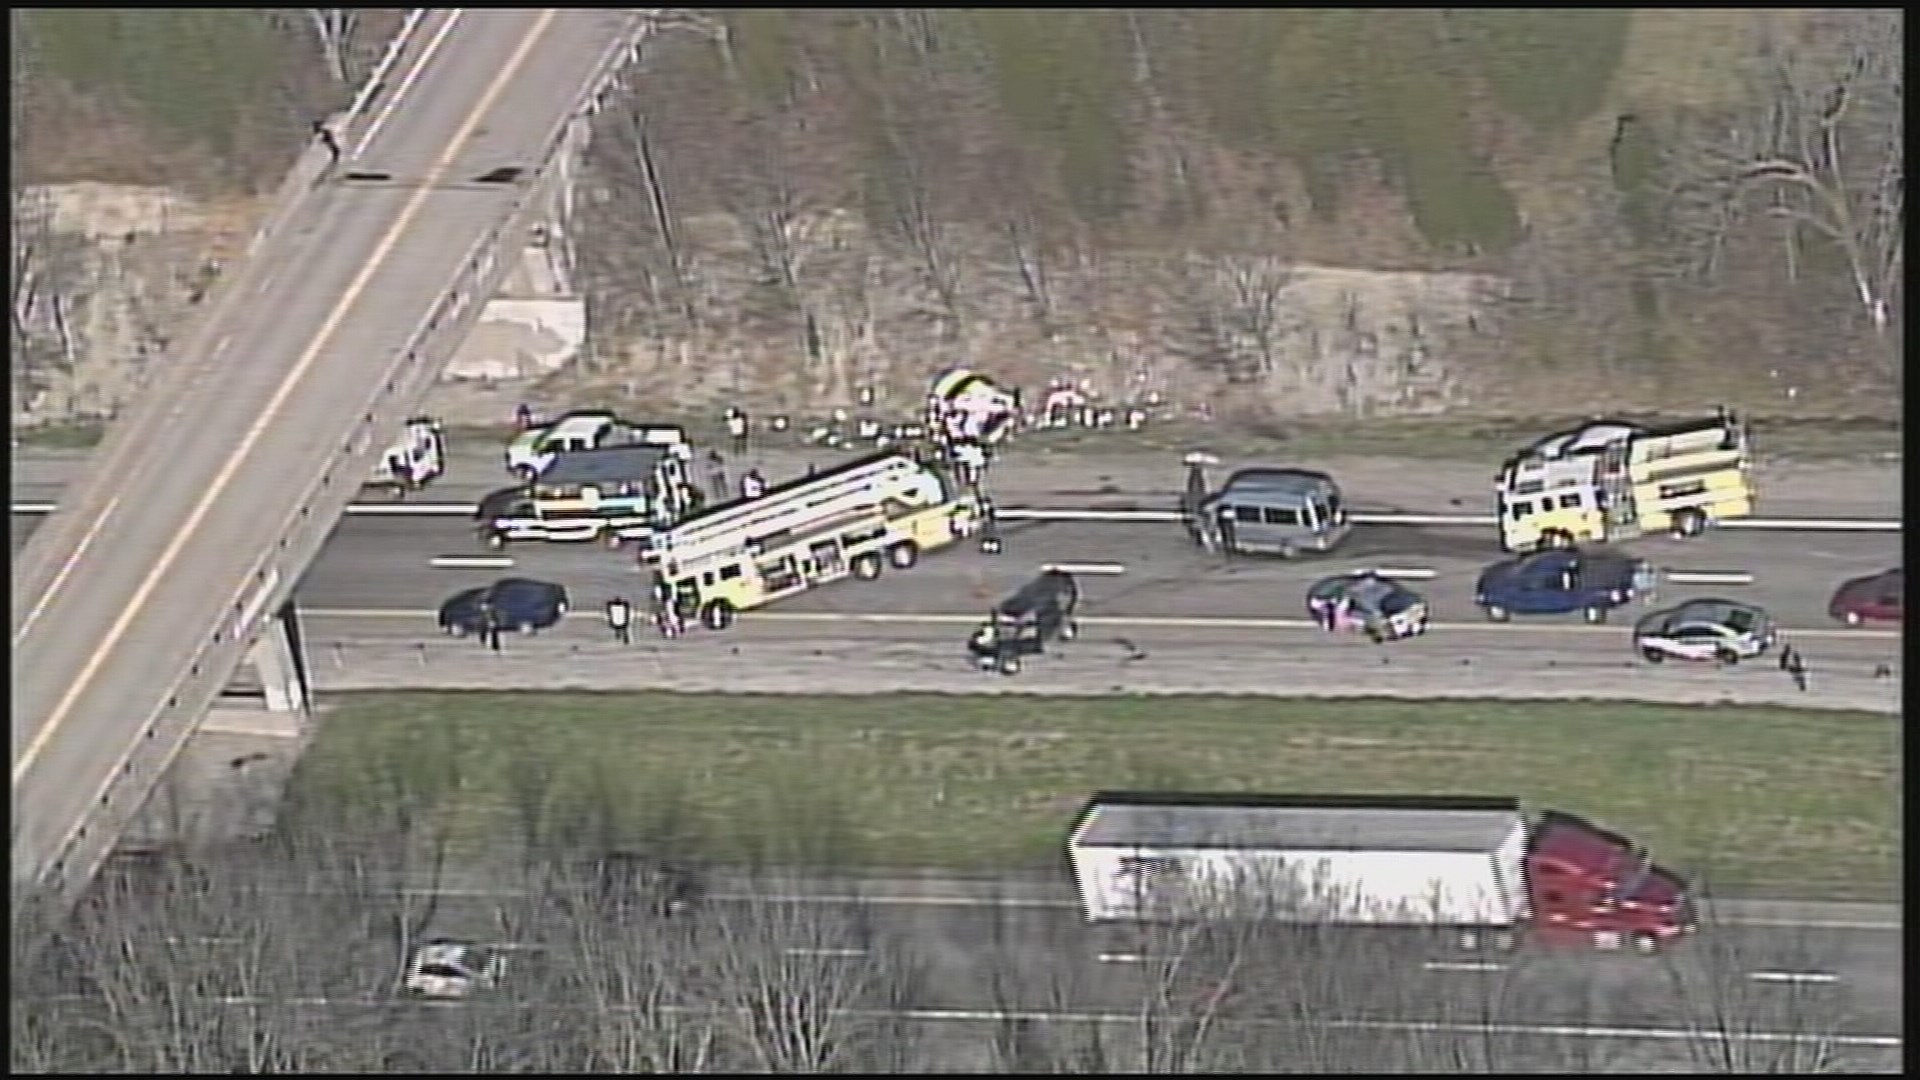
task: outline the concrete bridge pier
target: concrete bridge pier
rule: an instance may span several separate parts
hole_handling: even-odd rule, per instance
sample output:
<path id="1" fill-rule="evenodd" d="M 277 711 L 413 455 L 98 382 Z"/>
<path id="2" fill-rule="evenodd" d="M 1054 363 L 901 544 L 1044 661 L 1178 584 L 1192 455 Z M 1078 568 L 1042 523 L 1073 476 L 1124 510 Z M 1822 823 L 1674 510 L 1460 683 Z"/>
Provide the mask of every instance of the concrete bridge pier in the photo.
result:
<path id="1" fill-rule="evenodd" d="M 304 652 L 296 602 L 290 598 L 264 625 L 249 654 L 248 663 L 257 677 L 264 696 L 266 710 L 273 713 L 307 714 L 312 708 L 310 665 Z"/>
<path id="2" fill-rule="evenodd" d="M 447 378 L 508 382 L 533 381 L 559 370 L 579 358 L 587 340 L 586 309 L 576 283 L 575 193 L 590 132 L 586 113 L 573 117 L 537 192 L 538 216 L 521 251 L 500 253 L 509 266 L 496 294 L 487 303 L 478 323 L 457 350 L 444 372 Z"/>

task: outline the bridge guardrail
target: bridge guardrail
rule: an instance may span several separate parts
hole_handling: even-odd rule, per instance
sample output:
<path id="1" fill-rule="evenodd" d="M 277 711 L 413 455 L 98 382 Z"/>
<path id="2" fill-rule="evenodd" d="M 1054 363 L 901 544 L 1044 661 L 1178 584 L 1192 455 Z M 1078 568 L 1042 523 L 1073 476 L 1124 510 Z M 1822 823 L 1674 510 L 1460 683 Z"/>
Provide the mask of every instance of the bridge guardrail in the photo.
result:
<path id="1" fill-rule="evenodd" d="M 181 685 L 198 674 L 207 661 L 204 651 L 191 662 L 142 729 L 144 734 L 116 766 L 117 783 L 111 784 L 94 814 L 75 825 L 53 851 L 48 876 L 70 891 L 76 879 L 84 882 L 112 842 L 100 843 L 100 835 L 117 836 L 138 812 L 142 804 L 115 797 L 125 792 L 131 779 L 134 789 L 145 790 L 146 774 L 166 769 L 180 740 L 158 737 L 170 711 L 176 710 Z M 325 164 L 312 143 L 303 144 L 281 184 L 267 216 L 250 236 L 243 260 L 251 260 L 267 244 L 283 235 L 288 224 L 296 219 Z M 411 9 L 347 112 L 348 122 L 371 101 L 428 10 Z M 220 312 L 226 295 L 246 279 L 244 274 L 222 273 L 200 311 L 204 313 Z M 95 841 L 75 875 L 70 864 L 76 848 L 86 841 L 91 827 Z M 176 364 L 175 368 L 180 379 L 194 376 L 188 364 Z M 115 441 L 111 428 L 99 451 L 108 452 Z M 220 645 L 224 634 L 216 627 L 212 643 Z M 124 421 L 112 426 L 130 434 L 131 426 Z"/>

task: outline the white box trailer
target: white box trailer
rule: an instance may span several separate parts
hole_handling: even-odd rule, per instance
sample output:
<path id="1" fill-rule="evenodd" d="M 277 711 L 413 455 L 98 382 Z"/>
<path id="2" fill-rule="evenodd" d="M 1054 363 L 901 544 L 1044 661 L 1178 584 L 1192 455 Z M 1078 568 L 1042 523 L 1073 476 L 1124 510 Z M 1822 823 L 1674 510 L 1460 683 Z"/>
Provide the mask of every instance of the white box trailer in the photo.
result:
<path id="1" fill-rule="evenodd" d="M 1331 797 L 1102 793 L 1091 798 L 1069 838 L 1069 857 L 1085 917 L 1093 922 L 1226 917 L 1341 925 L 1511 928 L 1529 917 L 1525 873 L 1529 828 L 1516 799 Z"/>

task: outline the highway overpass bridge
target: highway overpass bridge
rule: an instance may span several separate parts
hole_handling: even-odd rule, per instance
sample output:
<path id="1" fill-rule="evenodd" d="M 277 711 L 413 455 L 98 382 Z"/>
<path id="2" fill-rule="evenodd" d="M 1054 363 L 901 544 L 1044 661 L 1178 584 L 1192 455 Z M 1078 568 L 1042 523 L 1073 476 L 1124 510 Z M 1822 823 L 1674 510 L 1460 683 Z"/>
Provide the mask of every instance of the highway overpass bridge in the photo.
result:
<path id="1" fill-rule="evenodd" d="M 292 639 L 289 594 L 380 453 L 470 330 L 540 221 L 556 175 L 603 88 L 655 25 L 644 9 L 416 9 L 354 107 L 332 121 L 344 159 L 335 167 L 319 144 L 306 148 L 243 263 L 230 269 L 163 367 L 157 383 L 118 420 L 53 515 L 15 560 L 13 589 L 13 867 L 15 888 L 49 885 L 72 895 L 92 874 L 234 672 L 251 655 L 274 708 L 305 708 L 297 641 Z"/>

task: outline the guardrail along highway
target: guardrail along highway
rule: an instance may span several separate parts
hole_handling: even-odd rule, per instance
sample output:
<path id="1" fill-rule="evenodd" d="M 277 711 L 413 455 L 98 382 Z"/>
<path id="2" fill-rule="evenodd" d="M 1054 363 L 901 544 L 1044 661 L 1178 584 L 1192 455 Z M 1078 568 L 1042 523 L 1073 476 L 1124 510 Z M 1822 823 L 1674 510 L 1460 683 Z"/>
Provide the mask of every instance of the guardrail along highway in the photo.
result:
<path id="1" fill-rule="evenodd" d="M 16 562 L 13 592 L 14 881 L 76 884 L 88 877 L 319 548 L 382 447 L 468 331 L 524 241 L 547 164 L 575 117 L 638 40 L 644 16 L 631 10 L 441 9 L 416 14 L 353 110 L 333 122 L 344 159 L 332 169 L 318 147 L 308 147 L 245 263 L 230 270 L 154 386 L 115 429 Z"/>

